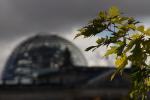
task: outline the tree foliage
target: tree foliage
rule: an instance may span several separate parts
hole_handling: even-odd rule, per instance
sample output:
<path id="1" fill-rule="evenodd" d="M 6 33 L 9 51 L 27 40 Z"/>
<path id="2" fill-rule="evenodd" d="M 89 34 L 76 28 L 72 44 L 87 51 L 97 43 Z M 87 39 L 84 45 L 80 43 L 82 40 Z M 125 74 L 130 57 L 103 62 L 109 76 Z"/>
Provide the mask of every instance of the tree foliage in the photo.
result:
<path id="1" fill-rule="evenodd" d="M 106 52 L 104 56 L 106 57 L 113 54 L 116 58 L 115 60 L 116 70 L 112 76 L 111 79 L 113 79 L 116 74 L 119 73 L 121 74 L 124 69 L 129 62 L 133 63 L 132 64 L 132 70 L 130 75 L 132 79 L 132 89 L 130 93 L 130 97 L 134 99 L 142 98 L 143 100 L 146 99 L 148 91 L 150 90 L 150 66 L 147 62 L 148 58 L 150 55 L 150 28 L 146 28 L 142 25 L 138 23 L 140 22 L 136 20 L 132 17 L 123 16 L 123 15 L 117 7 L 112 7 L 107 11 L 101 11 L 98 15 L 97 17 L 92 20 L 85 26 L 80 29 L 78 34 L 76 34 L 75 38 L 79 37 L 80 36 L 84 36 L 84 38 L 87 38 L 92 36 L 96 36 L 105 32 L 106 36 L 100 37 L 97 38 L 96 43 L 98 45 L 87 47 L 85 51 L 94 50 L 102 46 L 106 46 L 107 48 Z"/>

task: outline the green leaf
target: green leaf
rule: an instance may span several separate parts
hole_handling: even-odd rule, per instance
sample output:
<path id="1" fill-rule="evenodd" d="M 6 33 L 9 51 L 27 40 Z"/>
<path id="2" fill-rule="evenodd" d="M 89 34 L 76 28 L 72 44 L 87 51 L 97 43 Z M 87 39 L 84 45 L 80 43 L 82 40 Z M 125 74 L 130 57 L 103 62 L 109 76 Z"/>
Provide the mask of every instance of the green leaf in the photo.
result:
<path id="1" fill-rule="evenodd" d="M 111 46 L 111 49 L 107 50 L 107 51 L 104 56 L 106 57 L 112 54 L 118 53 L 117 52 L 118 47 L 116 46 Z"/>
<path id="2" fill-rule="evenodd" d="M 137 26 L 137 30 L 141 32 L 144 32 L 144 26 L 142 25 L 138 27 Z"/>
<path id="3" fill-rule="evenodd" d="M 122 44 L 124 45 L 120 45 L 117 50 L 117 56 L 123 55 L 122 54 L 124 49 L 126 45 L 127 44 Z"/>
<path id="4" fill-rule="evenodd" d="M 108 14 L 110 17 L 114 17 L 120 15 L 120 12 L 118 8 L 114 6 L 110 8 L 108 12 Z"/>
<path id="5" fill-rule="evenodd" d="M 150 86 L 150 78 L 147 78 L 146 80 L 147 86 Z"/>
<path id="6" fill-rule="evenodd" d="M 136 26 L 133 24 L 129 24 L 128 27 L 134 30 L 136 29 Z"/>
<path id="7" fill-rule="evenodd" d="M 130 37 L 134 40 L 141 38 L 143 36 L 140 34 L 136 33 L 134 34 Z"/>
<path id="8" fill-rule="evenodd" d="M 111 76 L 111 81 L 114 79 L 117 73 L 115 71 Z"/>
<path id="9" fill-rule="evenodd" d="M 101 39 L 97 39 L 96 42 L 98 44 L 100 44 L 104 42 L 105 40 L 105 38 L 99 38 Z"/>
<path id="10" fill-rule="evenodd" d="M 145 33 L 146 35 L 150 36 L 150 28 L 148 28 Z"/>
<path id="11" fill-rule="evenodd" d="M 113 74 L 112 72 L 111 79 L 112 80 L 113 80 L 117 74 L 122 73 L 123 70 L 118 68 L 117 68 L 115 72 Z"/>
<path id="12" fill-rule="evenodd" d="M 149 79 L 149 75 L 150 71 L 146 74 L 140 71 L 144 68 L 146 68 L 146 71 L 150 69 L 147 64 L 148 56 L 150 56 L 150 28 L 149 28 L 145 30 L 145 29 L 143 25 L 139 26 L 136 24 L 140 22 L 136 20 L 132 17 L 130 17 L 122 16 L 118 8 L 116 7 L 111 7 L 108 12 L 104 11 L 100 12 L 98 16 L 91 21 L 87 25 L 80 29 L 80 33 L 76 35 L 76 37 L 81 36 L 88 37 L 95 36 L 95 35 L 103 33 L 103 31 L 105 32 L 102 38 L 96 40 L 97 46 L 91 46 L 86 49 L 86 51 L 93 50 L 94 50 L 103 45 L 108 47 L 109 45 L 113 45 L 106 51 L 105 56 L 108 56 L 112 54 L 115 54 L 116 58 L 115 64 L 117 68 L 116 67 L 116 71 L 112 74 L 111 79 L 112 80 L 115 76 L 117 74 L 122 73 L 122 72 L 129 60 L 132 64 L 137 66 L 133 67 L 133 73 L 132 70 L 130 75 L 132 75 L 133 74 L 135 69 L 137 69 L 136 71 L 140 72 L 134 76 L 136 77 L 132 77 L 132 83 L 131 97 L 138 98 L 134 100 L 138 100 L 139 97 L 144 97 L 150 90 L 150 79 L 146 80 L 147 76 Z M 135 31 L 138 33 L 133 33 L 131 32 Z"/>
<path id="13" fill-rule="evenodd" d="M 85 51 L 88 51 L 97 47 L 98 46 L 91 46 L 87 48 L 86 47 Z"/>
<path id="14" fill-rule="evenodd" d="M 125 21 L 129 19 L 128 17 L 120 17 L 119 20 L 119 21 L 123 22 L 121 21 Z"/>
<path id="15" fill-rule="evenodd" d="M 124 51 L 124 53 L 125 53 L 132 49 L 135 43 L 135 40 L 131 40 L 128 44 Z"/>
<path id="16" fill-rule="evenodd" d="M 102 18 L 106 18 L 106 13 L 102 11 L 99 13 L 99 17 Z"/>
<path id="17" fill-rule="evenodd" d="M 127 57 L 124 53 L 123 55 L 117 58 L 115 62 L 116 67 L 119 68 L 124 68 L 127 64 Z"/>
<path id="18" fill-rule="evenodd" d="M 135 24 L 135 19 L 133 17 L 129 17 L 128 20 L 128 24 Z"/>

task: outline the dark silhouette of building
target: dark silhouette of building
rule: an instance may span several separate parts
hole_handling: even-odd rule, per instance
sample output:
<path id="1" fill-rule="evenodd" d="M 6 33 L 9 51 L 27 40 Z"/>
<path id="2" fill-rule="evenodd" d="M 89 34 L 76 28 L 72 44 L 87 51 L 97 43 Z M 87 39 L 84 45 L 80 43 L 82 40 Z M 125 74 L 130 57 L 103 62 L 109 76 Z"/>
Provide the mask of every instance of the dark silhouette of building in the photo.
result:
<path id="1" fill-rule="evenodd" d="M 12 53 L 9 58 L 6 64 L 5 68 L 3 72 L 2 79 L 5 81 L 11 81 L 9 80 L 16 81 L 21 81 L 25 82 L 25 81 L 30 83 L 34 77 L 41 73 L 45 73 L 45 71 L 55 71 L 60 69 L 60 67 L 64 67 L 79 66 L 87 66 L 86 60 L 80 50 L 73 44 L 67 40 L 64 39 L 55 35 L 37 35 L 28 39 L 23 42 L 18 46 L 16 48 Z"/>
<path id="2" fill-rule="evenodd" d="M 114 71 L 114 68 L 98 67 L 87 67 L 86 61 L 84 57 L 78 48 L 69 41 L 57 36 L 53 35 L 37 35 L 28 39 L 23 42 L 13 51 L 8 60 L 4 69 L 2 79 L 2 83 L 0 86 L 0 100 L 126 100 L 128 99 L 127 95 L 130 87 L 130 78 L 127 73 L 131 72 L 127 68 L 121 77 L 119 74 L 113 81 L 110 81 L 110 77 Z"/>

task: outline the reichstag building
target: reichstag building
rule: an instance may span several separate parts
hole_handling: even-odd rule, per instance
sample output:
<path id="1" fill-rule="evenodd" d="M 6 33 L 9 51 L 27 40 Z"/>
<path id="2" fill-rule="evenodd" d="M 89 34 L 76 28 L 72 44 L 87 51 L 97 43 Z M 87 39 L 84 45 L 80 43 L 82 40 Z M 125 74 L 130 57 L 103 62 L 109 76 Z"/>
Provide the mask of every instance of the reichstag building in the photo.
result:
<path id="1" fill-rule="evenodd" d="M 0 86 L 0 100 L 128 100 L 128 94 L 130 86 L 130 78 L 127 73 L 131 70 L 126 69 L 122 76 L 118 75 L 113 81 L 110 81 L 110 75 L 114 72 L 114 68 L 99 66 L 88 67 L 87 62 L 84 56 L 77 46 L 65 39 L 61 37 L 54 35 L 44 34 L 46 35 L 36 35 L 29 38 L 22 42 L 14 49 L 9 57 L 3 70 L 1 83 Z"/>

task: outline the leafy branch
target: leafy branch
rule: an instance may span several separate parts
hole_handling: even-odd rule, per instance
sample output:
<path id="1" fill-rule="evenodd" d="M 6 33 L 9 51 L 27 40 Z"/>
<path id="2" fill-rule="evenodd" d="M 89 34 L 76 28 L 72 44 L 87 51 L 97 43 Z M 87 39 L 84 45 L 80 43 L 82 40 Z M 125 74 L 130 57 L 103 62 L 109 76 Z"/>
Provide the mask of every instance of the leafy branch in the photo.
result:
<path id="1" fill-rule="evenodd" d="M 122 73 L 122 72 L 128 63 L 129 62 L 133 63 L 132 64 L 132 70 L 130 76 L 131 74 L 132 82 L 132 89 L 130 93 L 130 97 L 134 99 L 142 98 L 143 100 L 147 98 L 147 93 L 150 89 L 150 66 L 147 62 L 148 58 L 150 55 L 150 28 L 146 29 L 143 25 L 139 25 L 139 21 L 136 20 L 132 17 L 123 16 L 120 12 L 120 10 L 116 7 L 112 7 L 107 11 L 101 11 L 98 15 L 97 17 L 92 20 L 85 26 L 80 29 L 78 34 L 76 34 L 75 38 L 79 37 L 80 36 L 84 36 L 84 38 L 89 38 L 87 37 L 95 36 L 104 32 L 105 32 L 106 36 L 104 37 L 99 37 L 96 41 L 97 45 L 86 48 L 86 51 L 93 50 L 94 50 L 102 46 L 107 46 L 107 51 L 106 49 L 105 57 L 106 57 L 113 54 L 116 57 L 115 62 L 116 70 L 112 76 L 111 79 L 113 79 L 117 73 Z"/>

